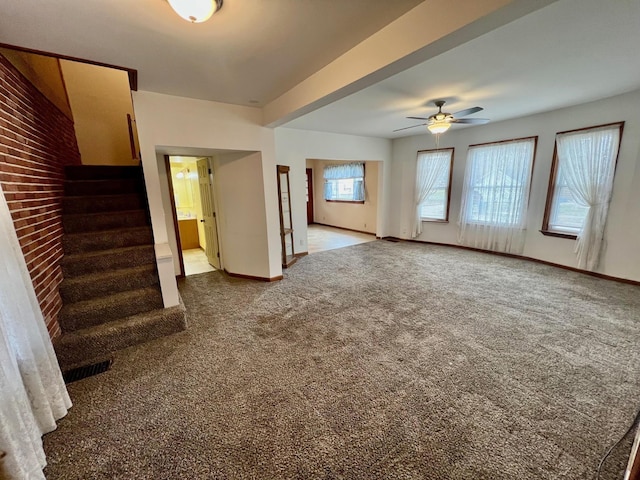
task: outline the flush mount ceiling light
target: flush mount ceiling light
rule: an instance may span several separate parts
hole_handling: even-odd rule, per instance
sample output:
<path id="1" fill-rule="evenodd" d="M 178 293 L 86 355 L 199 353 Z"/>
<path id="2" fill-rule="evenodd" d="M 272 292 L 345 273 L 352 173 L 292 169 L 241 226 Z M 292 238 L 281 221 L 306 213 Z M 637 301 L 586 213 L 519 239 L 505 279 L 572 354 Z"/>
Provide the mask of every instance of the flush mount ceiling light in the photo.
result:
<path id="1" fill-rule="evenodd" d="M 192 23 L 199 23 L 207 21 L 213 14 L 222 8 L 223 0 L 167 0 L 170 5 L 177 14 L 184 19 Z"/>

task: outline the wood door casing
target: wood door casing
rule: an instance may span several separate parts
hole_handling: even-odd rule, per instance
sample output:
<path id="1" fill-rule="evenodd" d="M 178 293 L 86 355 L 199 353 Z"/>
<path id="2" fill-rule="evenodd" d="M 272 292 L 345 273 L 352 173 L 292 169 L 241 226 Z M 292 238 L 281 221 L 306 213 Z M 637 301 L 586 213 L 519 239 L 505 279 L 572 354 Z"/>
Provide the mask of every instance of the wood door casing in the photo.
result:
<path id="1" fill-rule="evenodd" d="M 314 223 L 314 206 L 313 202 L 314 198 L 313 193 L 313 170 L 310 168 L 306 168 L 306 192 L 307 200 L 306 204 L 307 212 L 307 225 Z"/>

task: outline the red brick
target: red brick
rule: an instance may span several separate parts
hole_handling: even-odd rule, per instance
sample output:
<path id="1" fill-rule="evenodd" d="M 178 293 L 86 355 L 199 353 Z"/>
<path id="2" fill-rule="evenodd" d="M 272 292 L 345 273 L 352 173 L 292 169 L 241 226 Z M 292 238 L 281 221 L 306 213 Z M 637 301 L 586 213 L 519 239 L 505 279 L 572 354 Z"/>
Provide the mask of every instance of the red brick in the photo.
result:
<path id="1" fill-rule="evenodd" d="M 0 183 L 9 207 L 32 281 L 51 338 L 61 334 L 57 319 L 62 304 L 58 291 L 63 276 L 59 265 L 62 254 L 61 200 L 63 193 L 64 165 L 80 164 L 80 157 L 75 137 L 73 123 L 47 99 L 0 54 Z"/>

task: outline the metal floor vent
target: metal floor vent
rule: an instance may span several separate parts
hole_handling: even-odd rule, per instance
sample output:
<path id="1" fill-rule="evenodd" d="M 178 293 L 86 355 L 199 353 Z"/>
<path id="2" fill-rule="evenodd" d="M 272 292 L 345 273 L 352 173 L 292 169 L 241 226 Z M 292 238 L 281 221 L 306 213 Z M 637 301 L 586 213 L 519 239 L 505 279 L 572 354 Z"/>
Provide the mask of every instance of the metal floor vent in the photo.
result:
<path id="1" fill-rule="evenodd" d="M 113 359 L 109 359 L 97 363 L 76 368 L 63 372 L 63 377 L 66 384 L 70 383 L 92 376 L 102 373 L 110 369 L 113 361 Z"/>
<path id="2" fill-rule="evenodd" d="M 385 239 L 385 240 L 393 243 L 397 243 L 401 241 L 400 240 L 396 238 L 392 237 L 388 237 L 386 238 Z"/>

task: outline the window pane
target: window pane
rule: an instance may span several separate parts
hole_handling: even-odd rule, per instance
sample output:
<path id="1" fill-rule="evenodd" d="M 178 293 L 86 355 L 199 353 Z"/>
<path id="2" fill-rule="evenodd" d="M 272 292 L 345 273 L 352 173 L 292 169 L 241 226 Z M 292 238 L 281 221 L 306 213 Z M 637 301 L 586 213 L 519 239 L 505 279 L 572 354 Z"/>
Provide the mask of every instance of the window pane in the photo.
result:
<path id="1" fill-rule="evenodd" d="M 592 195 L 604 185 L 608 185 L 609 193 L 613 182 L 613 175 L 620 136 L 620 124 L 559 134 L 556 140 L 556 156 L 555 160 L 556 182 L 553 188 L 550 209 L 548 213 L 546 229 L 563 233 L 578 234 L 582 229 L 589 209 L 586 205 L 587 201 L 582 195 Z M 593 187 L 600 184 L 597 190 Z"/>
<path id="2" fill-rule="evenodd" d="M 361 177 L 359 178 L 331 179 L 325 180 L 325 200 L 344 201 L 364 201 L 364 179 Z"/>
<path id="3" fill-rule="evenodd" d="M 433 219 L 445 219 L 446 215 L 447 189 L 443 187 L 434 190 L 427 198 L 421 207 L 421 217 Z"/>
<path id="4" fill-rule="evenodd" d="M 420 207 L 420 217 L 425 220 L 446 220 L 447 216 L 448 196 L 450 175 L 451 161 L 453 149 L 448 149 L 444 150 L 424 151 L 418 153 L 418 177 L 424 174 L 424 178 L 418 179 L 416 188 L 420 189 L 420 182 L 424 181 L 426 186 L 431 183 L 429 177 L 433 178 L 432 175 L 437 175 L 430 190 L 424 201 Z"/>
<path id="5" fill-rule="evenodd" d="M 479 223 L 500 226 L 517 226 L 523 224 L 526 207 L 535 140 L 527 139 L 522 141 L 494 144 L 470 148 L 468 158 L 467 184 L 465 185 L 466 203 L 464 210 L 464 220 L 469 223 Z"/>
<path id="6" fill-rule="evenodd" d="M 567 231 L 571 233 L 578 233 L 581 229 L 588 212 L 588 207 L 580 205 L 575 201 L 570 189 L 565 185 L 557 185 L 555 192 L 555 197 L 553 203 L 551 218 L 549 224 L 550 228 L 557 230 Z"/>

